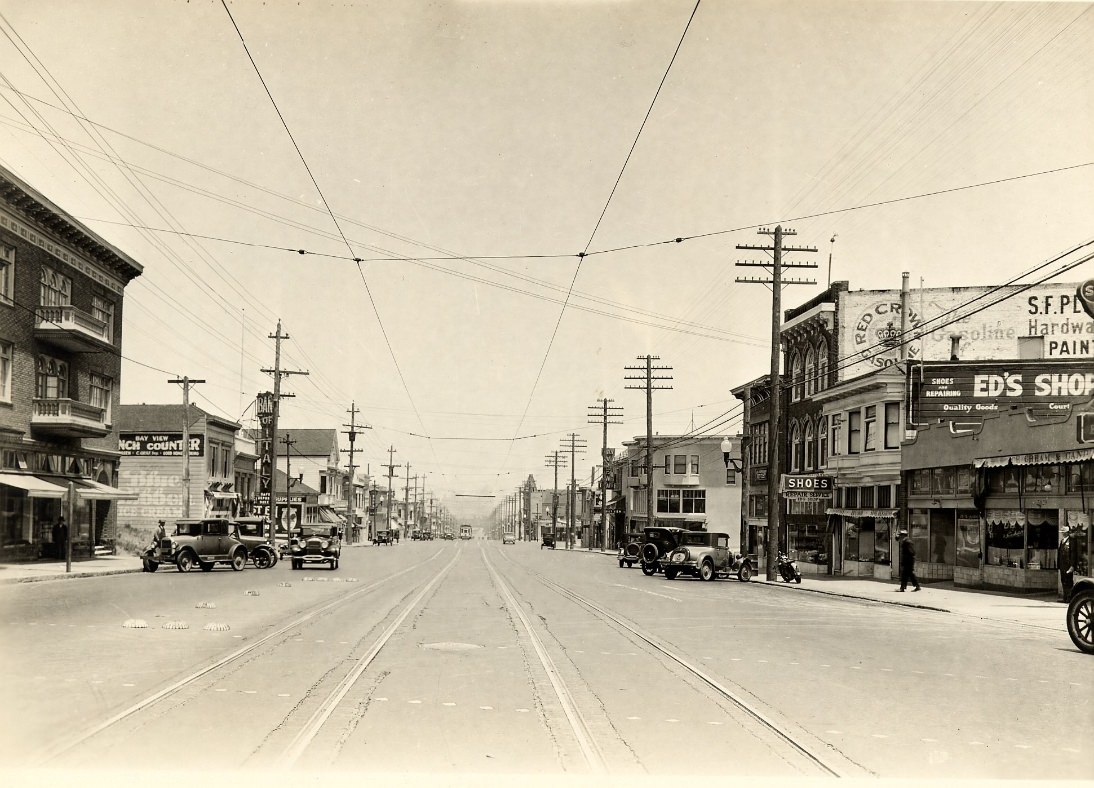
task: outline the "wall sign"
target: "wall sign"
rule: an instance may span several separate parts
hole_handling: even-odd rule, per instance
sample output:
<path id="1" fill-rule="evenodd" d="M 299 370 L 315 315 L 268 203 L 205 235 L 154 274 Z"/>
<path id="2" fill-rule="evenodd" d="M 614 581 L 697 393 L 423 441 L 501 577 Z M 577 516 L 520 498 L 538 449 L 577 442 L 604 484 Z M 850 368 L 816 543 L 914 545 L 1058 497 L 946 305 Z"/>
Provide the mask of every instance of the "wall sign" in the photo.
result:
<path id="1" fill-rule="evenodd" d="M 125 456 L 138 456 L 181 457 L 183 453 L 183 433 L 140 433 L 126 432 L 119 434 L 119 451 Z M 189 456 L 194 457 L 204 457 L 204 434 L 198 434 L 189 436 Z"/>
<path id="2" fill-rule="evenodd" d="M 1050 362 L 1039 359 L 1001 364 L 961 364 L 957 362 L 942 364 L 924 364 L 922 382 L 917 368 L 910 373 L 918 420 L 942 419 L 967 421 L 982 416 L 1015 409 L 1028 409 L 1032 416 L 1069 416 L 1073 405 L 1089 402 L 1094 396 L 1094 369 L 1089 361 Z"/>

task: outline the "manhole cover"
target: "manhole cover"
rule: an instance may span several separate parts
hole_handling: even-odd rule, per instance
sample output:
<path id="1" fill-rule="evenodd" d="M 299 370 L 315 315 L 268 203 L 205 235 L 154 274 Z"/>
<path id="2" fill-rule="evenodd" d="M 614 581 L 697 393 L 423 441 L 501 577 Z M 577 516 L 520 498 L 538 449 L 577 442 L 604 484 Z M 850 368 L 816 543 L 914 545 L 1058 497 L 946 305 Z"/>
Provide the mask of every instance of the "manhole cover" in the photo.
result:
<path id="1" fill-rule="evenodd" d="M 439 642 L 437 643 L 422 644 L 422 648 L 434 650 L 447 651 L 469 651 L 483 648 L 481 645 L 457 642 Z"/>

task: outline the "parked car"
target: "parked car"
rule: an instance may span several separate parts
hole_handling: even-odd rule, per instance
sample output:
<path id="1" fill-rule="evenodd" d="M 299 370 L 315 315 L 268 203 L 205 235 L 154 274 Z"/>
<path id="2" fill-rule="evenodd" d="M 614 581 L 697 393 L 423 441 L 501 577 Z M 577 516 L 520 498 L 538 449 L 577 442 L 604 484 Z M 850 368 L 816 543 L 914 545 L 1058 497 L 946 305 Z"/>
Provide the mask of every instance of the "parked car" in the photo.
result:
<path id="1" fill-rule="evenodd" d="M 290 542 L 291 569 L 296 570 L 302 569 L 306 564 L 326 563 L 332 571 L 338 569 L 340 556 L 341 542 L 340 530 L 335 526 L 323 524 L 298 526 Z"/>
<path id="2" fill-rule="evenodd" d="M 630 569 L 635 563 L 641 563 L 641 551 L 644 540 L 644 534 L 641 532 L 627 533 L 618 550 L 618 559 L 620 568 L 626 567 Z"/>
<path id="3" fill-rule="evenodd" d="M 503 545 L 508 544 L 515 544 L 516 541 L 514 533 L 508 533 L 508 532 L 503 535 Z"/>
<path id="4" fill-rule="evenodd" d="M 279 558 L 279 553 L 269 544 L 269 524 L 264 518 L 254 517 L 245 517 L 232 521 L 232 536 L 238 540 L 246 547 L 248 558 L 258 568 L 269 568 L 275 565 Z"/>
<path id="5" fill-rule="evenodd" d="M 549 528 L 543 528 L 541 536 L 541 549 L 545 548 L 556 549 L 556 538 L 554 532 Z"/>
<path id="6" fill-rule="evenodd" d="M 196 565 L 203 571 L 211 571 L 216 564 L 228 564 L 236 571 L 242 571 L 248 560 L 248 549 L 232 534 L 233 528 L 229 520 L 220 518 L 177 520 L 174 533 L 161 539 L 142 555 L 145 571 L 155 572 L 161 564 L 172 563 L 181 572 L 188 572 Z"/>
<path id="7" fill-rule="evenodd" d="M 729 547 L 729 535 L 725 533 L 700 531 L 689 531 L 682 534 L 680 544 L 663 560 L 663 568 L 666 579 L 673 580 L 680 575 L 685 574 L 707 580 L 735 575 L 740 582 L 748 582 L 755 573 L 755 557 L 734 553 Z"/>
<path id="8" fill-rule="evenodd" d="M 677 527 L 646 527 L 643 532 L 643 542 L 640 553 L 640 565 L 644 574 L 651 576 L 662 569 L 662 560 L 680 544 L 681 535 L 685 533 L 685 529 Z"/>

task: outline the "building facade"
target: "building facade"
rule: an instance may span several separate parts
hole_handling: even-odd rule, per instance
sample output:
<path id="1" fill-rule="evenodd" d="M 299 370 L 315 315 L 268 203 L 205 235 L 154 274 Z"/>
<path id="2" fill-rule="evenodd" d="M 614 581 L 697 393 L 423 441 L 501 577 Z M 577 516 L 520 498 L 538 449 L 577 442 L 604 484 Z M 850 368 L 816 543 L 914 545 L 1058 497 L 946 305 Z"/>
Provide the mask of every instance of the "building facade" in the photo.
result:
<path id="1" fill-rule="evenodd" d="M 117 533 L 117 504 L 133 495 L 118 489 L 118 442 L 116 418 L 119 405 L 124 290 L 127 284 L 142 273 L 141 265 L 97 235 L 14 174 L 0 166 L 0 562 L 61 556 L 58 533 L 67 533 L 76 557 L 115 548 Z M 64 517 L 64 531 L 54 529 Z"/>

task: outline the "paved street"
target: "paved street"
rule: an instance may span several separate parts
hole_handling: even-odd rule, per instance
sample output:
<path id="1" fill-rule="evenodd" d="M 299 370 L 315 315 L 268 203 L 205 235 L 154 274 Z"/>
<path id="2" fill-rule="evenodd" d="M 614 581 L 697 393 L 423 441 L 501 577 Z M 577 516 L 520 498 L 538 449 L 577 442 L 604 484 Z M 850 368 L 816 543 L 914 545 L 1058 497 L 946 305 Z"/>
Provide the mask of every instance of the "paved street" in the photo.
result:
<path id="1" fill-rule="evenodd" d="M 214 769 L 249 772 L 290 769 L 319 772 L 566 776 L 747 775 L 775 778 L 823 777 L 1075 779 L 1089 775 L 1091 661 L 1072 646 L 1063 628 L 1063 607 L 1049 602 L 928 588 L 899 606 L 851 595 L 846 583 L 808 580 L 801 586 L 646 577 L 603 554 L 474 540 L 346 549 L 340 569 L 292 571 L 284 561 L 271 570 L 135 573 L 0 585 L 4 671 L 10 691 L 4 713 L 4 759 L 12 765 L 67 768 Z M 1066 734 L 1058 718 L 1061 698 L 1075 709 Z M 172 742 L 170 761 L 148 760 L 166 742 Z M 887 585 L 870 583 L 869 593 L 897 597 Z M 952 598 L 963 596 L 964 611 L 942 612 Z M 181 729 L 200 750 L 177 740 Z"/>

